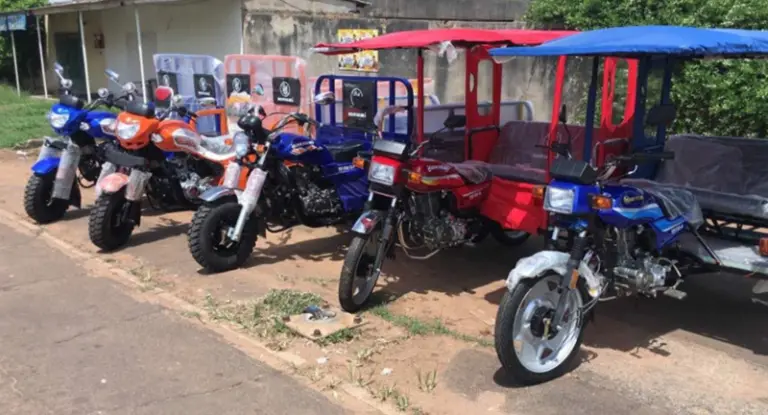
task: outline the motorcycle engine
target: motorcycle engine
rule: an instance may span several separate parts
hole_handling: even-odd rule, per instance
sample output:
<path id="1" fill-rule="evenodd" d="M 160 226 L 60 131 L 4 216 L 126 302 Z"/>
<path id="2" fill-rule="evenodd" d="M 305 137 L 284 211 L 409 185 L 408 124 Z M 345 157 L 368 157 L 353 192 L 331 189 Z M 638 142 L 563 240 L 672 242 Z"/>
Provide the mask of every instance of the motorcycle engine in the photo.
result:
<path id="1" fill-rule="evenodd" d="M 418 235 L 426 247 L 433 250 L 459 245 L 464 242 L 468 232 L 468 225 L 466 221 L 455 216 L 446 208 L 447 204 L 440 193 L 435 192 L 427 194 L 414 195 L 411 214 L 411 238 Z"/>
<path id="2" fill-rule="evenodd" d="M 295 169 L 295 179 L 299 193 L 299 198 L 305 215 L 313 217 L 328 217 L 341 215 L 343 212 L 343 207 L 335 187 L 332 183 L 324 183 L 321 170 L 318 166 L 308 166 Z"/>
<path id="3" fill-rule="evenodd" d="M 211 175 L 201 176 L 201 170 L 196 160 L 189 158 L 183 159 L 175 159 L 172 162 L 176 168 L 176 175 L 185 198 L 190 201 L 194 201 L 198 199 L 200 195 L 214 185 L 213 178 Z"/>
<path id="4" fill-rule="evenodd" d="M 673 268 L 673 262 L 666 258 L 653 256 L 648 245 L 648 237 L 652 236 L 641 227 L 633 229 L 616 230 L 617 263 L 613 273 L 635 291 L 646 293 L 653 293 L 658 290 L 671 286 L 674 281 L 669 276 Z"/>

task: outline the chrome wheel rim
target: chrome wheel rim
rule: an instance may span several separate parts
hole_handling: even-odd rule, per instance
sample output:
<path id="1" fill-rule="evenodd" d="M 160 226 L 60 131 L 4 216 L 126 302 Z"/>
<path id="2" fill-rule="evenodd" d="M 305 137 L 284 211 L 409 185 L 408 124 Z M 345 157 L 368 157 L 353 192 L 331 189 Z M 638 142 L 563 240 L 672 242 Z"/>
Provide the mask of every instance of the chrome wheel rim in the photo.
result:
<path id="1" fill-rule="evenodd" d="M 579 310 L 583 304 L 580 294 L 575 289 L 567 292 L 568 296 L 564 318 L 561 323 L 562 329 L 558 331 L 549 329 L 549 334 L 543 327 L 545 320 L 553 315 L 560 296 L 556 290 L 559 283 L 560 276 L 552 274 L 539 280 L 526 294 L 516 313 L 513 328 L 513 348 L 521 364 L 528 370 L 535 373 L 544 373 L 552 371 L 561 365 L 572 352 L 578 340 L 581 330 Z"/>

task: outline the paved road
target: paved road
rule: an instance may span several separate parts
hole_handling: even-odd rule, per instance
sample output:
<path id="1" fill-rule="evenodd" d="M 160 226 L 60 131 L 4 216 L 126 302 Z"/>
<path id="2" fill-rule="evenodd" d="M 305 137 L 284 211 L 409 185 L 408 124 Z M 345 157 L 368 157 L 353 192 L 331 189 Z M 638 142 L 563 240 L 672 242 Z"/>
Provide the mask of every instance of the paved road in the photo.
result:
<path id="1" fill-rule="evenodd" d="M 0 225 L 0 411 L 3 415 L 70 414 L 217 414 L 336 414 L 345 412 L 320 394 L 303 386 L 222 342 L 212 334 L 157 306 L 137 301 L 126 294 L 111 280 L 88 277 L 84 270 L 67 257 L 42 241 Z"/>

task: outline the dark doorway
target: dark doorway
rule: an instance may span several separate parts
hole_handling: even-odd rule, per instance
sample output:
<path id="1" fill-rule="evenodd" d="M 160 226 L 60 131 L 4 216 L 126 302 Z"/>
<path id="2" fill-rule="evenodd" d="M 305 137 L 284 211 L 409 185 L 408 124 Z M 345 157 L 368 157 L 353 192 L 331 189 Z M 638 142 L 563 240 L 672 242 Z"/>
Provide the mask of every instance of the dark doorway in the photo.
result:
<path id="1" fill-rule="evenodd" d="M 55 53 L 57 62 L 61 64 L 64 68 L 64 75 L 73 81 L 73 85 L 72 89 L 75 94 L 84 96 L 87 90 L 85 83 L 84 67 L 81 43 L 79 33 L 54 33 L 54 39 Z"/>

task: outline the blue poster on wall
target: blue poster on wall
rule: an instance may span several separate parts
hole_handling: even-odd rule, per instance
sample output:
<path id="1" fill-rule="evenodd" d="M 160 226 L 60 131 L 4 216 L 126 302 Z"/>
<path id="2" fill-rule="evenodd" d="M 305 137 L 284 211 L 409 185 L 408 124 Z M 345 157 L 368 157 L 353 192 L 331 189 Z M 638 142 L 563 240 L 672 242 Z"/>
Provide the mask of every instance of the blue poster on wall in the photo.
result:
<path id="1" fill-rule="evenodd" d="M 18 14 L 14 15 L 0 16 L 0 31 L 22 31 L 26 30 L 26 14 Z"/>

